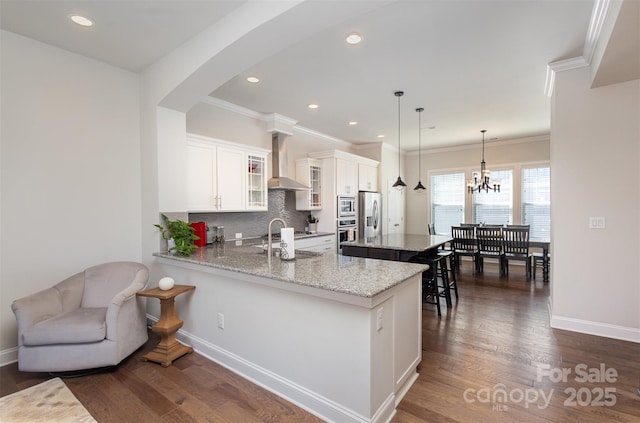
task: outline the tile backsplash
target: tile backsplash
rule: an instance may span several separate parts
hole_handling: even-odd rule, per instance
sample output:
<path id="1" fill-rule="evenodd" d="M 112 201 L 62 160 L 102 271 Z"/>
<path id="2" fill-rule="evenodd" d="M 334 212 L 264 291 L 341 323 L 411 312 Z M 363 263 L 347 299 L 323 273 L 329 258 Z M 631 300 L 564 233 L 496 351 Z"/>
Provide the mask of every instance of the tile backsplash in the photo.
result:
<path id="1" fill-rule="evenodd" d="M 296 200 L 294 191 L 276 190 L 268 191 L 268 211 L 256 212 L 228 212 L 194 213 L 189 213 L 189 222 L 205 222 L 210 226 L 225 226 L 225 236 L 227 240 L 235 239 L 235 233 L 242 233 L 243 238 L 252 238 L 261 236 L 267 234 L 269 221 L 274 218 L 278 217 L 283 219 L 287 224 L 288 227 L 292 227 L 297 231 L 304 231 L 307 225 L 306 220 L 310 212 L 304 211 L 297 211 L 295 204 Z M 274 224 L 272 228 L 275 232 L 279 232 L 281 224 Z"/>

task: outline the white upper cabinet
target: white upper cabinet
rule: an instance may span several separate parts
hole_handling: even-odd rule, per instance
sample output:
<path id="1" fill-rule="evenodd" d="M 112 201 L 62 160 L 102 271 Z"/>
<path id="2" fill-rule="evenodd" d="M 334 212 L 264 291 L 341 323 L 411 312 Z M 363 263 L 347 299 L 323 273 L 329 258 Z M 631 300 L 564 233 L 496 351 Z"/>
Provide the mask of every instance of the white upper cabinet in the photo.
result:
<path id="1" fill-rule="evenodd" d="M 336 183 L 337 195 L 342 195 L 355 196 L 358 192 L 358 163 L 355 161 L 339 158 L 336 161 Z"/>
<path id="2" fill-rule="evenodd" d="M 216 154 L 216 148 L 208 145 L 202 145 L 189 142 L 187 145 L 187 210 L 215 210 L 217 194 L 216 188 L 217 184 L 215 172 Z"/>
<path id="3" fill-rule="evenodd" d="M 323 206 L 322 197 L 322 166 L 320 160 L 306 158 L 296 160 L 296 180 L 301 183 L 310 187 L 310 191 L 296 191 L 296 210 L 321 210 Z"/>
<path id="4" fill-rule="evenodd" d="M 199 211 L 203 212 L 218 211 L 242 211 L 267 210 L 266 162 L 267 150 L 255 150 L 242 146 L 198 136 L 190 135 L 187 140 L 187 211 Z"/>
<path id="5" fill-rule="evenodd" d="M 359 191 L 370 191 L 374 192 L 378 191 L 378 166 L 368 165 L 370 164 L 358 163 L 358 187 Z"/>
<path id="6" fill-rule="evenodd" d="M 247 171 L 247 195 L 246 204 L 248 210 L 267 210 L 268 206 L 267 193 L 267 179 L 266 166 L 267 164 L 266 155 L 250 153 L 246 155 L 248 168 Z"/>

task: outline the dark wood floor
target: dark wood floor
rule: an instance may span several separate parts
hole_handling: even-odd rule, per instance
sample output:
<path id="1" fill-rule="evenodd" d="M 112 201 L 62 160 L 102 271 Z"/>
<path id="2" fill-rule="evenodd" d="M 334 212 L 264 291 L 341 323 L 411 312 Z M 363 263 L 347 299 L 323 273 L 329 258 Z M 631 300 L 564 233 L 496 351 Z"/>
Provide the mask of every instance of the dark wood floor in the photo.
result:
<path id="1" fill-rule="evenodd" d="M 637 392 L 640 381 L 640 344 L 550 329 L 547 307 L 549 287 L 541 282 L 527 282 L 523 276 L 524 271 L 514 265 L 508 279 L 498 277 L 497 267 L 487 265 L 483 276 L 474 276 L 470 265 L 463 268 L 459 282 L 460 298 L 450 310 L 444 307 L 442 319 L 438 319 L 433 306 L 425 305 L 423 312 L 423 358 L 418 379 L 398 407 L 394 423 L 429 422 L 640 422 L 640 397 Z M 140 361 L 139 357 L 155 345 L 157 338 L 153 337 L 148 344 L 113 371 L 63 380 L 98 422 L 320 422 L 317 418 L 194 353 L 181 358 L 168 368 Z M 48 374 L 21 373 L 14 364 L 0 368 L 0 397 L 51 378 Z M 614 381 L 582 382 L 575 368 L 581 365 L 591 368 L 615 369 L 617 376 Z M 571 370 L 565 381 L 552 382 L 548 376 L 538 377 L 539 367 L 545 365 L 552 376 Z"/>

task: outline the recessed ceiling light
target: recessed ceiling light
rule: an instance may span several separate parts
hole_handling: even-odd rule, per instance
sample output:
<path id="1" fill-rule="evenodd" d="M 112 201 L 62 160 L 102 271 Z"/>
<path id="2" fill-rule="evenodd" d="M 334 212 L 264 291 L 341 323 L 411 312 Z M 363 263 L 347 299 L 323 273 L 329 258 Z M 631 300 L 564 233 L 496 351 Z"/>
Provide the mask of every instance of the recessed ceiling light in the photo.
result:
<path id="1" fill-rule="evenodd" d="M 312 104 L 314 103 L 308 105 L 309 110 L 310 109 L 317 109 L 319 106 L 316 104 Z"/>
<path id="2" fill-rule="evenodd" d="M 258 77 L 254 76 L 250 76 L 246 78 L 247 81 L 251 83 L 257 83 L 261 80 Z"/>
<path id="3" fill-rule="evenodd" d="M 348 44 L 353 45 L 359 44 L 362 40 L 363 38 L 360 34 L 356 32 L 351 32 L 353 33 L 349 33 L 346 37 L 345 40 Z"/>
<path id="4" fill-rule="evenodd" d="M 349 122 L 348 123 L 348 124 L 353 126 L 358 124 L 359 123 L 355 121 L 351 121 Z"/>
<path id="5" fill-rule="evenodd" d="M 383 138 L 386 136 L 384 134 L 381 134 L 377 135 L 377 138 Z"/>
<path id="6" fill-rule="evenodd" d="M 74 15 L 70 16 L 70 18 L 73 22 L 81 26 L 88 27 L 90 27 L 94 25 L 93 21 L 88 18 L 85 17 L 80 15 Z"/>

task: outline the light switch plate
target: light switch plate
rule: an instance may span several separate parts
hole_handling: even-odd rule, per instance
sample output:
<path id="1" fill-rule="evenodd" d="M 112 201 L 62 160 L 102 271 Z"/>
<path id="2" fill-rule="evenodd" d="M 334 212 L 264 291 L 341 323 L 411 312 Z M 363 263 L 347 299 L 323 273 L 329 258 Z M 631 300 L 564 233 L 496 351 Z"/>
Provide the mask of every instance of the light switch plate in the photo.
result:
<path id="1" fill-rule="evenodd" d="M 590 217 L 589 220 L 589 228 L 592 229 L 605 229 L 606 227 L 606 222 L 605 217 Z"/>

